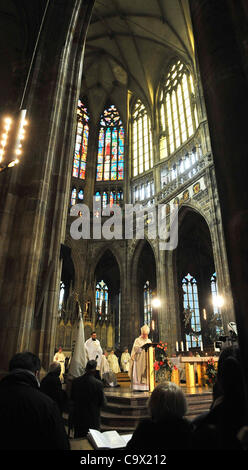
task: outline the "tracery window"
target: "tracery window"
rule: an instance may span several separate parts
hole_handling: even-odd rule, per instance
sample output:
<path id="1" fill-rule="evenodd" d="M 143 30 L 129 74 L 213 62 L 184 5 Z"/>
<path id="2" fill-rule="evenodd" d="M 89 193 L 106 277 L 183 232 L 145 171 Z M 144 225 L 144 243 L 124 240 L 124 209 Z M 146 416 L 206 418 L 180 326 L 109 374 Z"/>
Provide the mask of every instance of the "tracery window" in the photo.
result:
<path id="1" fill-rule="evenodd" d="M 198 293 L 197 282 L 195 278 L 189 273 L 182 279 L 183 297 L 183 302 L 184 312 L 187 312 L 187 315 L 185 315 L 185 320 L 189 313 L 190 322 L 192 330 L 192 334 L 186 334 L 186 342 L 188 347 L 199 347 L 202 342 L 202 336 L 196 332 L 200 332 L 201 328 L 200 314 L 199 305 Z M 186 320 L 185 323 L 186 326 Z"/>
<path id="2" fill-rule="evenodd" d="M 74 205 L 79 202 L 83 201 L 84 197 L 84 190 L 82 189 L 78 190 L 74 187 L 72 190 L 71 195 L 71 206 Z"/>
<path id="3" fill-rule="evenodd" d="M 119 206 L 122 204 L 123 198 L 123 193 L 122 189 L 116 188 L 112 190 L 104 190 L 103 192 L 97 191 L 96 190 L 94 197 L 97 204 L 101 201 L 101 205 L 102 209 L 107 208 L 105 207 L 109 204 L 111 208 L 114 204 Z"/>
<path id="4" fill-rule="evenodd" d="M 146 281 L 145 285 L 144 286 L 144 324 L 150 325 L 151 324 L 152 316 L 152 306 L 151 302 L 152 298 L 152 292 L 149 281 Z"/>
<path id="5" fill-rule="evenodd" d="M 216 272 L 211 276 L 211 289 L 212 297 L 213 311 L 214 315 L 218 315 L 220 319 L 221 312 L 218 300 L 218 287 L 217 283 Z M 219 334 L 220 334 L 222 329 L 221 326 L 216 326 L 216 333 Z"/>
<path id="6" fill-rule="evenodd" d="M 96 284 L 96 312 L 97 320 L 106 320 L 108 316 L 108 296 L 109 294 L 107 284 L 102 280 Z"/>
<path id="7" fill-rule="evenodd" d="M 171 66 L 165 79 L 160 93 L 159 104 L 160 130 L 161 128 L 160 143 L 160 158 L 165 158 L 172 153 L 186 141 L 194 132 L 198 125 L 197 110 L 196 110 L 194 85 L 192 76 L 184 64 L 179 60 Z"/>
<path id="8" fill-rule="evenodd" d="M 73 169 L 72 176 L 84 180 L 86 175 L 87 152 L 88 150 L 89 125 L 89 114 L 87 108 L 81 100 L 78 101 L 77 116 L 77 127 L 75 148 L 74 152 Z"/>
<path id="9" fill-rule="evenodd" d="M 143 172 L 147 171 L 153 167 L 153 150 L 152 139 L 151 124 L 150 119 L 148 116 L 146 108 L 143 103 L 138 99 L 135 104 L 132 116 L 132 143 L 133 165 L 133 177 L 143 173 Z"/>
<path id="10" fill-rule="evenodd" d="M 115 106 L 112 105 L 105 109 L 100 120 L 100 127 L 98 145 L 98 153 L 97 162 L 96 181 L 119 181 L 124 179 L 124 130 L 120 116 Z"/>

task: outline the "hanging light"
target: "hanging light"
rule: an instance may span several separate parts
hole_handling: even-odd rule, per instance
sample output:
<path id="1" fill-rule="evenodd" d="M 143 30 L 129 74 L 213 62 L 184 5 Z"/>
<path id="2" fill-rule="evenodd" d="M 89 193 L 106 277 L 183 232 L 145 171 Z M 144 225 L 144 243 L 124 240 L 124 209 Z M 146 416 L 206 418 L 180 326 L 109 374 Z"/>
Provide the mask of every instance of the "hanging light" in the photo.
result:
<path id="1" fill-rule="evenodd" d="M 161 300 L 157 297 L 156 297 L 152 299 L 152 307 L 157 308 L 159 308 L 161 305 Z"/>
<path id="2" fill-rule="evenodd" d="M 218 308 L 219 308 L 223 307 L 224 303 L 224 299 L 223 296 L 219 295 L 216 295 L 213 301 L 213 305 Z"/>
<path id="3" fill-rule="evenodd" d="M 44 10 L 41 22 L 30 63 L 18 112 L 13 115 L 15 116 L 5 116 L 2 123 L 0 123 L 0 134 L 2 125 L 3 127 L 2 133 L 0 137 L 0 172 L 13 167 L 19 163 L 23 150 L 22 144 L 25 137 L 25 128 L 27 124 L 26 115 L 27 111 L 26 109 L 27 94 L 30 84 L 30 78 L 33 71 L 33 66 L 41 34 L 50 2 L 50 0 L 47 0 Z"/>
<path id="4" fill-rule="evenodd" d="M 0 146 L 0 172 L 12 167 L 19 163 L 22 152 L 22 144 L 25 137 L 25 128 L 27 124 L 26 115 L 27 109 L 22 109 L 13 117 L 7 116 L 3 118 L 2 125 L 3 130 L 1 135 Z"/>

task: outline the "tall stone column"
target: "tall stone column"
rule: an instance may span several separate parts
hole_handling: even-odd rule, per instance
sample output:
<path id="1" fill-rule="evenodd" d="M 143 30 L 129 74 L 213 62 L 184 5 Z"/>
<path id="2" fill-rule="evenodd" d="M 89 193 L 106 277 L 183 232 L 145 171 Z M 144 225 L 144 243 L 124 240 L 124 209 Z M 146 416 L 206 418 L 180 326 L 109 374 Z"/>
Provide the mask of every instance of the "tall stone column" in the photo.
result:
<path id="1" fill-rule="evenodd" d="M 1 236 L 0 255 L 1 265 L 0 330 L 1 368 L 6 369 L 9 359 L 15 352 L 29 349 L 46 357 L 47 363 L 52 353 L 54 344 L 54 320 L 58 305 L 60 263 L 59 262 L 60 245 L 65 235 L 68 202 L 69 198 L 73 148 L 76 123 L 76 110 L 80 87 L 85 38 L 94 2 L 89 0 L 79 1 L 54 0 L 49 6 L 37 53 L 26 105 L 28 111 L 27 116 L 30 123 L 27 141 L 20 165 L 13 169 L 4 206 L 1 209 Z M 40 317 L 39 328 L 34 337 L 35 318 Z M 46 288 L 38 293 L 38 282 Z M 43 330 L 44 341 L 40 339 Z M 9 243 L 6 251 L 6 239 Z"/>
<path id="2" fill-rule="evenodd" d="M 217 185 L 220 199 L 220 203 L 233 298 L 245 379 L 248 390 L 248 317 L 247 313 L 248 297 L 248 246 L 247 242 L 248 224 L 248 214 L 247 205 L 248 195 L 247 172 L 248 151 L 247 140 L 247 121 L 246 117 L 248 106 L 248 85 L 245 64 L 245 50 L 238 29 L 243 27 L 245 17 L 247 25 L 247 9 L 243 3 L 224 0 L 190 0 L 190 5 L 194 35 L 205 99 L 215 166 Z M 235 14 L 238 8 L 239 13 L 238 18 Z"/>

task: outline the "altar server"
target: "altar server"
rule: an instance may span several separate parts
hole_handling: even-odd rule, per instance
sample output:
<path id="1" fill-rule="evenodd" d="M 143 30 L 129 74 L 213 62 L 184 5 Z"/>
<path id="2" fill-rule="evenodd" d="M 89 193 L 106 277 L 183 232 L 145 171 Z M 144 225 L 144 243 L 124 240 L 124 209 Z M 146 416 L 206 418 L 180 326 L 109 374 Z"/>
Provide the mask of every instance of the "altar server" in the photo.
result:
<path id="1" fill-rule="evenodd" d="M 108 360 L 110 367 L 111 370 L 116 374 L 120 372 L 120 368 L 118 360 L 118 358 L 115 354 L 113 349 L 108 356 Z"/>
<path id="2" fill-rule="evenodd" d="M 130 363 L 131 357 L 128 351 L 128 348 L 125 348 L 125 349 L 121 356 L 121 367 L 123 371 L 124 372 L 128 372 L 130 367 Z"/>
<path id="3" fill-rule="evenodd" d="M 85 342 L 85 346 L 86 356 L 87 360 L 94 360 L 98 363 L 96 368 L 97 372 L 96 376 L 99 380 L 100 378 L 100 372 L 99 374 L 102 357 L 103 352 L 101 347 L 100 342 L 97 338 L 96 332 L 94 331 L 93 331 L 90 338 Z"/>

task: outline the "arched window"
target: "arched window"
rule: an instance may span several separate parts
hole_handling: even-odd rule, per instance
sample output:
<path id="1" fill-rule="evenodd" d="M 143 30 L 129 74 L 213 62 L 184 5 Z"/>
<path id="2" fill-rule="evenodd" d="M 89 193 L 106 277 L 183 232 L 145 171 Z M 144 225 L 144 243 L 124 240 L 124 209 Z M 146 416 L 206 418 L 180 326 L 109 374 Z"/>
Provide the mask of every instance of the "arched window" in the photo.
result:
<path id="1" fill-rule="evenodd" d="M 65 285 L 61 280 L 60 284 L 60 288 L 59 301 L 59 311 L 61 311 L 63 306 L 64 299 L 65 293 Z"/>
<path id="2" fill-rule="evenodd" d="M 108 316 L 108 288 L 106 284 L 102 279 L 101 281 L 96 284 L 96 314 L 97 320 L 106 320 Z"/>
<path id="3" fill-rule="evenodd" d="M 71 194 L 71 206 L 76 204 L 77 198 L 77 192 L 76 188 L 73 188 Z"/>
<path id="4" fill-rule="evenodd" d="M 201 329 L 200 314 L 199 306 L 197 282 L 197 280 L 188 273 L 182 280 L 183 296 L 183 304 L 184 310 L 189 316 L 191 323 L 191 327 L 194 333 L 190 334 L 186 334 L 186 342 L 189 347 L 200 347 L 202 340 L 202 336 L 197 334 Z"/>
<path id="5" fill-rule="evenodd" d="M 98 146 L 97 168 L 96 175 L 96 181 L 107 181 L 124 180 L 124 129 L 118 112 L 115 106 L 111 105 L 103 113 L 100 120 L 100 126 Z"/>
<path id="6" fill-rule="evenodd" d="M 149 281 L 146 281 L 145 285 L 144 286 L 144 324 L 150 325 L 151 324 L 152 316 L 152 306 L 151 302 L 152 298 L 152 292 Z"/>
<path id="7" fill-rule="evenodd" d="M 218 314 L 219 313 L 218 304 L 217 297 L 218 299 L 218 290 L 217 286 L 216 273 L 214 273 L 211 278 L 211 288 L 212 298 L 213 308 L 214 314 Z"/>
<path id="8" fill-rule="evenodd" d="M 78 193 L 78 198 L 81 202 L 84 198 L 84 190 L 82 189 L 80 189 Z"/>
<path id="9" fill-rule="evenodd" d="M 132 119 L 132 143 L 133 165 L 133 177 L 143 173 L 143 172 L 147 171 L 153 167 L 153 149 L 152 140 L 151 123 L 144 105 L 140 100 L 137 100 L 133 110 Z"/>
<path id="10" fill-rule="evenodd" d="M 81 188 L 78 192 L 76 188 L 73 188 L 71 194 L 71 206 L 74 205 L 79 202 L 83 201 L 84 197 L 84 190 L 82 189 Z"/>
<path id="11" fill-rule="evenodd" d="M 218 294 L 218 287 L 217 283 L 216 272 L 211 276 L 211 289 L 212 297 L 213 311 L 214 315 L 218 316 L 219 319 L 219 323 L 221 324 L 221 313 L 220 302 Z M 216 325 L 216 333 L 219 334 L 220 334 L 222 329 L 221 326 L 222 325 L 218 325 L 217 327 Z"/>
<path id="12" fill-rule="evenodd" d="M 171 66 L 162 86 L 160 94 L 159 105 L 160 129 L 161 133 L 160 138 L 160 158 L 165 158 L 172 153 L 186 141 L 194 132 L 198 124 L 197 112 L 194 98 L 195 94 L 193 80 L 192 76 L 184 64 L 179 60 Z"/>
<path id="13" fill-rule="evenodd" d="M 75 148 L 74 152 L 73 169 L 72 176 L 84 180 L 86 175 L 86 167 L 88 146 L 89 126 L 88 121 L 89 123 L 89 116 L 87 108 L 80 99 L 78 103 L 77 114 L 77 128 Z"/>

